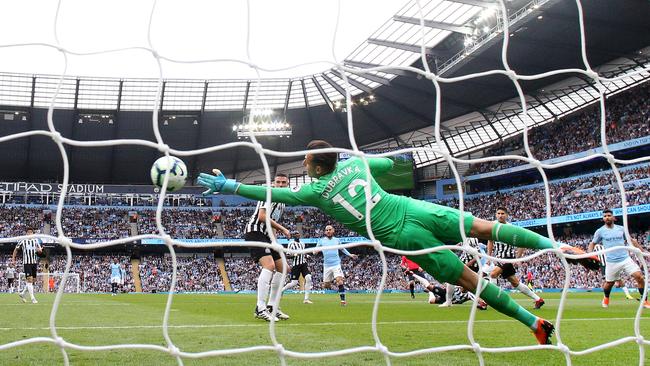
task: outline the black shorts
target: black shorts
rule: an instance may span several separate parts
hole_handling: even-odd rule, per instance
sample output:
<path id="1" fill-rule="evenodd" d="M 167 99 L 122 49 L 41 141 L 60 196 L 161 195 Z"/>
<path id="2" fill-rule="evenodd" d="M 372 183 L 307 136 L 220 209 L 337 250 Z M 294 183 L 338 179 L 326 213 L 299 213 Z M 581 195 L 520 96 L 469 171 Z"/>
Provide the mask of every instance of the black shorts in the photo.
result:
<path id="1" fill-rule="evenodd" d="M 37 270 L 37 264 L 25 264 L 24 266 L 24 270 L 26 278 L 29 277 L 36 278 Z"/>
<path id="2" fill-rule="evenodd" d="M 282 258 L 279 253 L 269 248 L 259 247 L 251 247 L 250 252 L 252 257 L 253 257 L 257 263 L 262 257 L 271 255 L 274 261 Z M 244 238 L 245 241 L 251 241 L 271 243 L 271 239 L 262 232 L 254 231 L 252 232 L 245 233 Z"/>
<path id="3" fill-rule="evenodd" d="M 419 276 L 423 278 L 426 278 L 424 272 L 416 270 L 407 270 L 409 271 L 405 271 L 405 276 L 407 277 L 408 281 L 415 281 L 415 277 L 413 276 L 414 274 Z"/>
<path id="4" fill-rule="evenodd" d="M 308 267 L 307 263 L 303 263 L 303 264 L 298 265 L 291 268 L 291 271 L 290 280 L 298 280 L 302 274 L 303 278 L 311 274 Z"/>
<path id="5" fill-rule="evenodd" d="M 11 286 L 12 286 L 13 282 L 14 282 L 14 278 L 8 278 L 7 281 L 8 285 Z"/>
<path id="6" fill-rule="evenodd" d="M 502 272 L 500 276 L 504 279 L 506 279 L 511 276 L 516 274 L 515 266 L 511 263 L 497 263 L 496 266 L 502 269 Z"/>

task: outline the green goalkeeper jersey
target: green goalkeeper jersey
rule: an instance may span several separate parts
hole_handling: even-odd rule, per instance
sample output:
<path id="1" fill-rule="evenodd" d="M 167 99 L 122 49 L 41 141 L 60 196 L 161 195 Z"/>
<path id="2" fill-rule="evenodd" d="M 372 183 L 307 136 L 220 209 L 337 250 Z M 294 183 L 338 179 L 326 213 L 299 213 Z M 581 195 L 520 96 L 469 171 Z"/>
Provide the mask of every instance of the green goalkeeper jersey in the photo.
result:
<path id="1" fill-rule="evenodd" d="M 334 171 L 322 176 L 312 183 L 296 188 L 273 188 L 271 200 L 292 205 L 316 206 L 350 229 L 367 237 L 368 233 L 365 220 L 366 214 L 366 196 L 364 188 L 368 185 L 366 170 L 362 159 L 354 157 L 339 163 Z M 408 203 L 411 199 L 406 197 L 390 194 L 384 191 L 371 176 L 370 183 L 371 200 L 370 205 L 370 219 L 373 233 L 378 240 L 387 243 L 395 243 L 402 228 Z M 393 161 L 387 158 L 366 158 L 372 175 L 377 176 L 385 173 L 392 169 Z M 247 185 L 242 184 L 238 189 L 237 194 L 256 200 L 266 200 L 266 187 Z"/>

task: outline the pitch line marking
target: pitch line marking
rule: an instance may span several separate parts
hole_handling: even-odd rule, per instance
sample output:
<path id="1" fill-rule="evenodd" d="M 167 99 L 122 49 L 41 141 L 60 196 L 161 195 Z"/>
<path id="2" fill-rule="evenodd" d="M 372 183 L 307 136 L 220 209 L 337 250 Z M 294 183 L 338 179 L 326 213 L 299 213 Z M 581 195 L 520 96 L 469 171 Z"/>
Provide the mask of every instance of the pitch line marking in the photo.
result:
<path id="1" fill-rule="evenodd" d="M 267 322 L 260 323 L 254 324 L 197 324 L 175 325 L 168 325 L 168 328 L 182 329 L 221 328 L 269 327 Z M 163 325 L 126 325 L 124 326 L 56 326 L 57 330 L 81 330 L 116 329 L 160 329 Z M 407 321 L 377 322 L 378 325 L 397 325 L 420 324 L 467 324 L 466 320 L 434 320 L 430 321 Z M 373 322 L 331 322 L 309 323 L 294 323 L 280 322 L 282 327 L 287 326 L 338 326 L 371 325 Z M 562 319 L 562 322 L 593 321 L 605 321 L 634 320 L 634 317 L 616 317 L 612 318 L 578 318 Z M 29 330 L 49 330 L 49 327 L 0 327 L 0 331 Z M 506 323 L 511 322 L 516 323 L 516 320 L 506 319 L 501 319 L 489 320 L 475 320 L 474 323 Z M 646 318 L 641 318 L 643 320 L 650 319 Z"/>

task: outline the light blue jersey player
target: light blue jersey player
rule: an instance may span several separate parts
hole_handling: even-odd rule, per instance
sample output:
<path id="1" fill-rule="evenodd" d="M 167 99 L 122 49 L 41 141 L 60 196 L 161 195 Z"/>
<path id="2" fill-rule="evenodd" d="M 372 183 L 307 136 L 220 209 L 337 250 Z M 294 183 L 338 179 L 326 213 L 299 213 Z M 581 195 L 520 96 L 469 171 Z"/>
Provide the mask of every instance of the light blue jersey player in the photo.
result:
<path id="1" fill-rule="evenodd" d="M 336 280 L 336 282 L 342 306 L 347 305 L 346 298 L 346 292 L 344 284 L 344 274 L 341 267 L 341 262 L 338 249 L 331 249 L 329 250 L 323 250 L 323 284 L 325 288 L 331 288 L 332 280 Z M 325 237 L 319 239 L 316 247 L 327 247 L 341 244 L 338 238 L 334 237 L 334 228 L 329 224 L 325 229 Z M 344 248 L 340 250 L 348 256 L 356 260 L 358 256 L 350 253 L 347 249 Z"/>
<path id="2" fill-rule="evenodd" d="M 609 298 L 613 287 L 616 280 L 620 279 L 623 273 L 630 275 L 636 280 L 640 294 L 644 294 L 644 287 L 645 279 L 639 267 L 631 258 L 628 251 L 624 249 L 620 249 L 605 253 L 606 262 L 605 269 L 605 281 L 603 285 L 604 297 L 601 303 L 602 307 L 607 308 L 609 305 Z M 611 210 L 607 209 L 603 211 L 603 217 L 604 225 L 595 232 L 593 240 L 589 245 L 589 251 L 592 252 L 596 244 L 602 244 L 605 250 L 619 247 L 623 248 L 627 247 L 625 236 L 624 227 L 614 224 L 615 218 Z M 642 250 L 636 239 L 632 238 L 631 244 Z M 650 302 L 644 301 L 644 308 L 650 308 Z"/>
<path id="3" fill-rule="evenodd" d="M 120 283 L 121 283 L 122 279 L 122 273 L 120 264 L 119 264 L 117 259 L 114 259 L 114 263 L 110 264 L 111 272 L 111 288 L 112 296 L 116 296 L 117 294 L 117 288 Z"/>

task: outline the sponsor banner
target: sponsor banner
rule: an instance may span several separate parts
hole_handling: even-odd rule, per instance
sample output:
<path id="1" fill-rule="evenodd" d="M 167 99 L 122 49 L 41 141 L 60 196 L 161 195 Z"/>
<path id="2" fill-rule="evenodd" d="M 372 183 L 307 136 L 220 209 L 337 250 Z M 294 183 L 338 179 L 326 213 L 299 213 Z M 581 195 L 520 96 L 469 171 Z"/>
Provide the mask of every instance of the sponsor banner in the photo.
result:
<path id="1" fill-rule="evenodd" d="M 67 187 L 67 193 L 96 194 L 104 194 L 108 193 L 123 194 L 135 193 L 148 194 L 155 194 L 159 192 L 159 189 L 150 185 L 113 185 L 91 184 L 69 184 Z M 61 193 L 64 185 L 55 183 L 40 183 L 18 182 L 0 182 L 0 192 L 23 193 L 45 194 L 50 193 Z M 203 188 L 199 187 L 185 187 L 173 194 L 201 194 Z"/>
<path id="2" fill-rule="evenodd" d="M 557 224 L 580 221 L 591 220 L 597 220 L 602 218 L 602 211 L 593 211 L 568 215 L 551 217 L 551 224 Z M 539 219 L 534 219 L 512 222 L 512 224 L 522 227 L 527 227 L 546 226 L 546 218 L 537 218 Z M 632 215 L 646 213 L 650 213 L 650 204 L 643 204 L 645 205 L 640 205 L 628 207 L 628 215 Z M 615 216 L 622 216 L 622 208 L 614 208 L 613 212 Z"/>
<path id="3" fill-rule="evenodd" d="M 242 237 L 237 239 L 175 239 L 178 241 L 188 244 L 215 243 L 228 243 L 243 242 Z M 369 239 L 362 237 L 338 237 L 342 244 L 354 242 L 369 241 Z M 142 239 L 141 244 L 153 245 L 164 244 L 164 242 L 160 239 L 152 238 L 150 239 Z M 319 238 L 300 238 L 301 242 L 308 244 L 314 244 L 314 245 L 318 242 Z M 289 239 L 283 238 L 278 238 L 278 243 L 283 245 L 287 245 Z"/>

